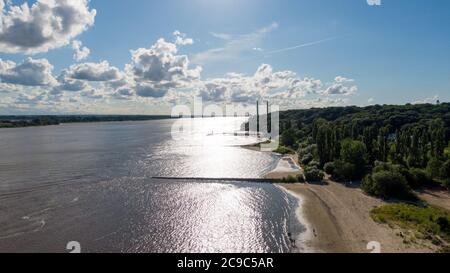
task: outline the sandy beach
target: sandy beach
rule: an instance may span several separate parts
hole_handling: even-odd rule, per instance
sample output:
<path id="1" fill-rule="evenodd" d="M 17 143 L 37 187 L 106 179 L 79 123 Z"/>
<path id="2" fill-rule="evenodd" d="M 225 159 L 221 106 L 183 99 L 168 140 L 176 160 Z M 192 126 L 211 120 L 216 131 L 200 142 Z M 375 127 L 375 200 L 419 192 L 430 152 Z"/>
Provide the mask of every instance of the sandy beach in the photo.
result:
<path id="1" fill-rule="evenodd" d="M 424 253 L 433 252 L 438 250 L 426 241 L 407 242 L 408 232 L 374 222 L 370 216 L 370 212 L 373 208 L 385 204 L 383 201 L 366 195 L 355 185 L 344 185 L 330 181 L 320 184 L 279 184 L 284 188 L 302 199 L 301 218 L 306 221 L 309 237 L 306 241 L 308 252 L 347 253 L 365 253 L 371 251 L 366 249 L 369 242 L 380 242 L 382 253 Z"/>

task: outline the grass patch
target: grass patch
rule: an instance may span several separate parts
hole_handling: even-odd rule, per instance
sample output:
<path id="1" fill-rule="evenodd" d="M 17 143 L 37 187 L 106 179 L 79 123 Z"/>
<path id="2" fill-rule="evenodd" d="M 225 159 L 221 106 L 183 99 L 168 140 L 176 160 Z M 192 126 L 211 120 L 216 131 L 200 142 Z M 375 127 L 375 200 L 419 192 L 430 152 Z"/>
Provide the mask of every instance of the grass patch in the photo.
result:
<path id="1" fill-rule="evenodd" d="M 395 225 L 405 229 L 417 231 L 424 239 L 432 241 L 436 245 L 441 246 L 444 250 L 449 247 L 450 237 L 450 212 L 444 209 L 428 206 L 430 207 L 421 207 L 413 205 L 403 204 L 395 204 L 391 205 L 387 205 L 376 208 L 371 211 L 371 215 L 374 220 L 378 222 L 387 224 L 391 226 Z"/>

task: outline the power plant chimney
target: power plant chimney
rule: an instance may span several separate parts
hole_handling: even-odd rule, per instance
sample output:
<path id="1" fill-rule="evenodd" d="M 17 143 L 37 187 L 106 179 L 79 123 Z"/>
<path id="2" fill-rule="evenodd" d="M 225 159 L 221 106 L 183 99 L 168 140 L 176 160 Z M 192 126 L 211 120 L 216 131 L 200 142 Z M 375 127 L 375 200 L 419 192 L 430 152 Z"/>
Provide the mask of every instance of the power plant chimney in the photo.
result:
<path id="1" fill-rule="evenodd" d="M 260 130 L 260 123 L 259 108 L 259 101 L 257 101 L 257 136 L 259 136 Z"/>

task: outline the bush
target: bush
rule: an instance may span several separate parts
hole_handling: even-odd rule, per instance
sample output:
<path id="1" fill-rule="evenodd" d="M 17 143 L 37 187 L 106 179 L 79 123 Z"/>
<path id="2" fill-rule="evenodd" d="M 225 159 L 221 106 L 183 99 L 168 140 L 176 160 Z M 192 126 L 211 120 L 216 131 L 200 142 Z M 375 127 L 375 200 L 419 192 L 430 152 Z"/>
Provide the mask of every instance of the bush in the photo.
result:
<path id="1" fill-rule="evenodd" d="M 414 169 L 407 170 L 403 173 L 410 187 L 415 188 L 419 188 L 419 187 L 428 185 L 432 184 L 432 179 L 428 176 L 427 172 L 421 169 L 413 168 Z"/>
<path id="2" fill-rule="evenodd" d="M 282 179 L 282 182 L 287 183 L 294 183 L 298 182 L 298 179 L 296 177 L 289 175 L 289 176 Z"/>
<path id="3" fill-rule="evenodd" d="M 320 163 L 314 160 L 312 161 L 308 164 L 308 167 L 314 167 L 318 169 L 320 169 Z"/>
<path id="4" fill-rule="evenodd" d="M 324 167 L 324 171 L 328 174 L 333 175 L 334 173 L 335 168 L 334 163 L 335 162 L 329 162 L 325 164 Z"/>
<path id="5" fill-rule="evenodd" d="M 314 158 L 312 154 L 311 153 L 307 153 L 309 154 L 304 155 L 301 160 L 301 163 L 306 166 L 307 165 L 312 161 L 313 161 Z"/>
<path id="6" fill-rule="evenodd" d="M 323 180 L 325 175 L 324 175 L 323 171 L 322 171 L 315 167 L 307 167 L 305 170 L 305 178 L 307 181 L 316 182 L 321 181 Z"/>
<path id="7" fill-rule="evenodd" d="M 446 188 L 448 190 L 450 190 L 450 179 L 447 179 L 442 182 L 442 186 Z"/>
<path id="8" fill-rule="evenodd" d="M 365 177 L 362 184 L 362 189 L 367 193 L 374 196 L 382 198 L 394 198 L 404 200 L 417 200 L 417 198 L 412 191 L 403 175 L 398 172 L 380 171 L 372 174 Z"/>
<path id="9" fill-rule="evenodd" d="M 353 164 L 339 160 L 338 160 L 334 162 L 334 169 L 333 178 L 340 181 L 349 181 L 355 179 L 356 177 L 355 172 L 356 174 L 356 166 Z"/>
<path id="10" fill-rule="evenodd" d="M 301 183 L 305 183 L 306 181 L 305 182 L 305 177 L 302 175 L 298 175 L 297 178 L 297 182 Z"/>

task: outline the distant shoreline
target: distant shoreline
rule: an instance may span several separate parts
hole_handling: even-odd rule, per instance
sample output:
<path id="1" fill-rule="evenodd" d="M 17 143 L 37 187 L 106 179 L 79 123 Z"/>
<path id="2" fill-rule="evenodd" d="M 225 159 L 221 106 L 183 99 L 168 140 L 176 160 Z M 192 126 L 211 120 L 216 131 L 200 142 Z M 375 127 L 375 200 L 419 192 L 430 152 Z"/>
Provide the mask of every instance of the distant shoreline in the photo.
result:
<path id="1" fill-rule="evenodd" d="M 18 128 L 33 127 L 52 126 L 64 124 L 77 123 L 87 123 L 110 122 L 142 121 L 157 120 L 174 119 L 170 116 L 162 115 L 156 116 L 134 115 L 25 115 L 23 116 L 9 115 L 7 116 L 0 116 L 0 128 Z"/>

